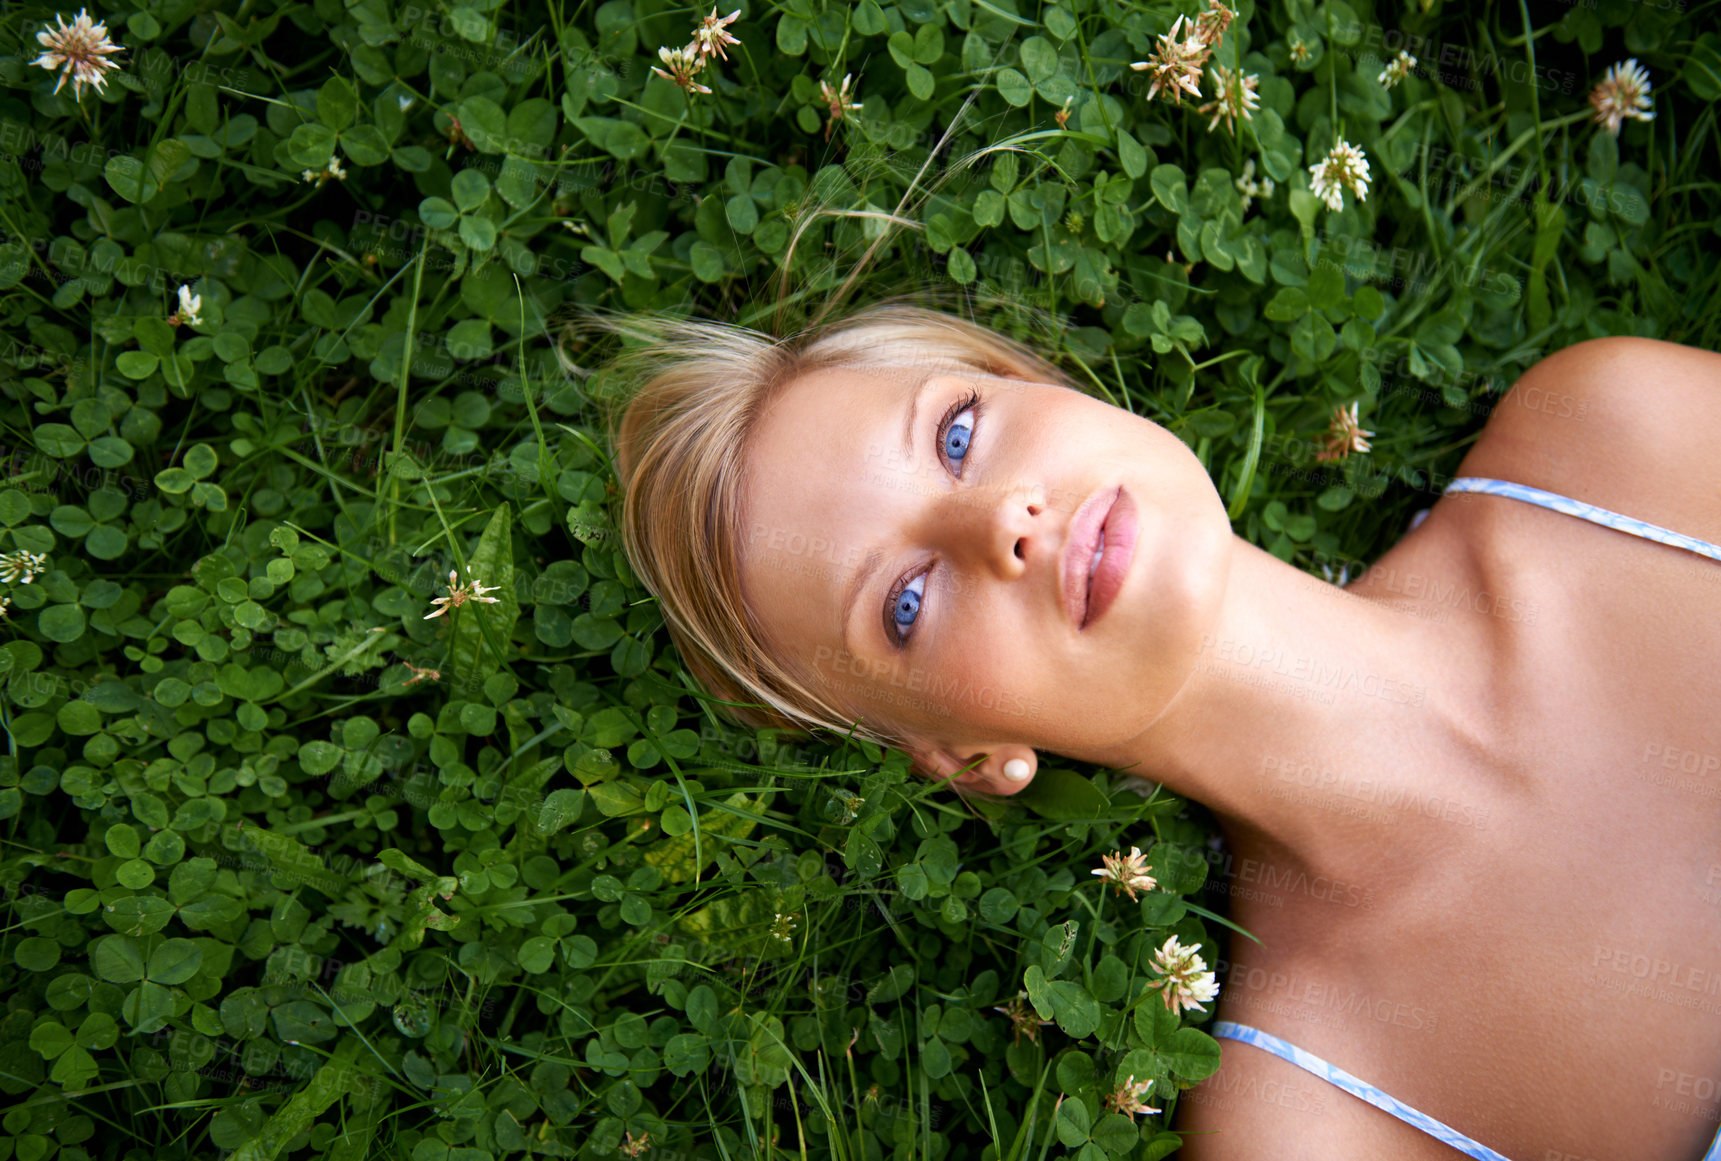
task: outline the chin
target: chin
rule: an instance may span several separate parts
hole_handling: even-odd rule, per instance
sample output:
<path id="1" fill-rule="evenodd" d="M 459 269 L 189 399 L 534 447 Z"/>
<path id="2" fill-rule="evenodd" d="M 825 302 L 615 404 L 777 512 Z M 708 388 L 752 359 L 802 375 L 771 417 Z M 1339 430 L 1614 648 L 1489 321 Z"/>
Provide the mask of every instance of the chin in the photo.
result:
<path id="1" fill-rule="evenodd" d="M 1142 524 L 1125 589 L 1097 627 L 1114 635 L 1106 650 L 1107 656 L 1129 658 L 1121 664 L 1123 673 L 1134 671 L 1134 680 L 1124 682 L 1136 702 L 1130 711 L 1153 721 L 1193 674 L 1201 659 L 1203 645 L 1217 629 L 1223 608 L 1236 539 L 1217 492 L 1196 459 L 1191 455 L 1188 462 L 1193 471 L 1179 477 L 1175 499 L 1150 494 L 1142 509 Z"/>
<path id="2" fill-rule="evenodd" d="M 1217 625 L 1229 580 L 1235 536 L 1218 495 L 1209 482 L 1195 512 L 1180 529 L 1181 542 L 1175 566 L 1168 570 L 1166 590 L 1173 607 L 1187 611 L 1177 621 L 1187 626 L 1192 643 L 1196 644 Z"/>

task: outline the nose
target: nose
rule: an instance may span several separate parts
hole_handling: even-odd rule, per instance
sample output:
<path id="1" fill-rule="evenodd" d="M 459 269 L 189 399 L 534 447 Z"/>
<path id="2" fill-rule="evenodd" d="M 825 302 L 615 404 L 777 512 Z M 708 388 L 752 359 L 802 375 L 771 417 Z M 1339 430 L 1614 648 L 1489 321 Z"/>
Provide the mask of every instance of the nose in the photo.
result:
<path id="1" fill-rule="evenodd" d="M 1047 508 L 1044 485 L 1020 483 L 1009 486 L 986 489 L 957 490 L 943 498 L 951 510 L 944 514 L 943 524 L 952 531 L 951 549 L 958 562 L 978 569 L 987 570 L 1003 580 L 1019 576 L 1051 548 L 1054 532 L 1045 515 Z"/>

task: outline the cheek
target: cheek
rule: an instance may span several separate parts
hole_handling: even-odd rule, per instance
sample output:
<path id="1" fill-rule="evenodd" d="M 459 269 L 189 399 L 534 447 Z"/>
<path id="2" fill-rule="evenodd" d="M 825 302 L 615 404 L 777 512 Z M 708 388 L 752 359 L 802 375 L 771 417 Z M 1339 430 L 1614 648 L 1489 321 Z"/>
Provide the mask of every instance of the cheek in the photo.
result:
<path id="1" fill-rule="evenodd" d="M 1036 434 L 1049 454 L 1054 454 L 1074 487 L 1114 477 L 1132 477 L 1143 481 L 1163 474 L 1175 456 L 1192 455 L 1176 436 L 1148 420 L 1086 397 L 1079 404 L 1069 404 L 1047 417 Z M 1064 496 L 1065 505 L 1072 507 L 1087 496 Z"/>
<path id="2" fill-rule="evenodd" d="M 1192 666 L 1217 623 L 1227 585 L 1232 533 L 1221 511 L 1209 511 L 1203 497 L 1196 496 L 1161 525 L 1138 564 L 1146 566 L 1140 596 L 1142 634 L 1133 655 L 1139 666 L 1160 673 L 1173 673 Z"/>
<path id="3" fill-rule="evenodd" d="M 898 692 L 912 696 L 933 721 L 984 727 L 998 725 L 1010 734 L 1030 728 L 1028 721 L 1043 708 L 1046 693 L 1040 688 L 1046 672 L 1043 662 L 1050 647 L 1025 635 L 1025 627 L 1039 623 L 1022 609 L 967 600 L 960 631 L 951 635 L 929 662 L 901 666 L 893 676 Z"/>

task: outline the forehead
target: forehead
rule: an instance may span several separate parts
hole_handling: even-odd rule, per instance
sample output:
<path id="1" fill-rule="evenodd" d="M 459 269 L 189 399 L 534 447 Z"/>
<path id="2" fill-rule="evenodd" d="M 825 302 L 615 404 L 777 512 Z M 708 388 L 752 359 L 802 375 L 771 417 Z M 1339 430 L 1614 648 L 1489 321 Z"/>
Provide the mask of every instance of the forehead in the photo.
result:
<path id="1" fill-rule="evenodd" d="M 926 366 L 881 365 L 820 369 L 799 378 L 771 402 L 753 435 L 743 475 L 741 569 L 744 597 L 770 636 L 811 649 L 837 643 L 842 587 L 865 561 L 869 550 L 887 540 L 923 466 L 904 456 L 903 422 L 912 394 L 931 376 L 953 372 Z"/>
<path id="2" fill-rule="evenodd" d="M 935 370 L 890 365 L 820 369 L 802 376 L 773 399 L 753 432 L 743 474 L 742 511 L 747 528 L 745 557 L 759 559 L 760 550 L 790 531 L 844 535 L 855 552 L 864 552 L 866 542 L 854 541 L 855 519 L 876 511 L 881 498 L 868 484 L 884 467 L 901 467 L 903 418 L 914 392 Z"/>
<path id="3" fill-rule="evenodd" d="M 878 544 L 913 500 L 945 488 L 944 468 L 931 434 L 944 396 L 964 386 L 1027 392 L 1056 388 L 938 361 L 819 368 L 797 377 L 770 401 L 750 435 L 741 477 L 740 502 L 743 525 L 743 556 L 761 562 L 772 551 L 855 563 Z M 808 568 L 800 558 L 791 572 L 805 580 L 836 575 L 832 569 Z"/>

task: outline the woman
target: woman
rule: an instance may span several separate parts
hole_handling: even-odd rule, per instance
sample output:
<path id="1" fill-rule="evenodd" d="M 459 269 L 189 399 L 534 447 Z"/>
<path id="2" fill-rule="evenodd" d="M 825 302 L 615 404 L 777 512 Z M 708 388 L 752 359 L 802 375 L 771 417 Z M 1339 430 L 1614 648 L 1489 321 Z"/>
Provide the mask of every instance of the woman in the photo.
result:
<path id="1" fill-rule="evenodd" d="M 1709 453 L 1721 430 L 1721 356 L 1648 339 L 1596 339 L 1547 357 L 1518 380 L 1428 515 L 1357 582 L 1335 588 L 1235 536 L 1213 483 L 1187 446 L 1163 427 L 1086 395 L 1025 347 L 948 314 L 885 305 L 782 345 L 737 329 L 685 323 L 630 357 L 661 360 L 615 432 L 626 548 L 694 674 L 750 724 L 856 731 L 907 750 L 918 771 L 967 791 L 1011 795 L 1031 782 L 1041 752 L 1133 771 L 1210 806 L 1222 824 L 1238 883 L 1232 918 L 1259 938 L 1219 967 L 1223 1067 L 1179 1104 L 1189 1159 L 1506 1157 L 1518 1161 L 1700 1157 L 1716 1136 L 1721 1037 L 1721 624 L 1721 471 Z"/>

